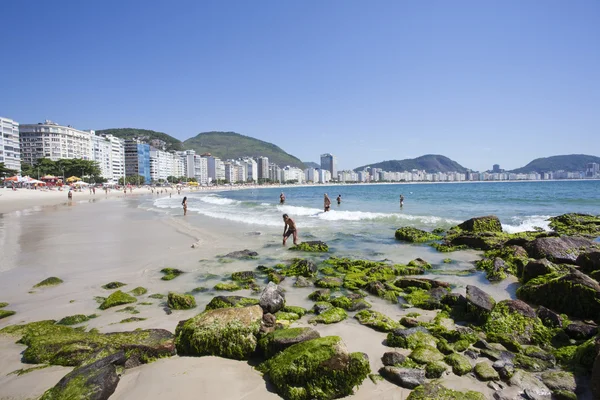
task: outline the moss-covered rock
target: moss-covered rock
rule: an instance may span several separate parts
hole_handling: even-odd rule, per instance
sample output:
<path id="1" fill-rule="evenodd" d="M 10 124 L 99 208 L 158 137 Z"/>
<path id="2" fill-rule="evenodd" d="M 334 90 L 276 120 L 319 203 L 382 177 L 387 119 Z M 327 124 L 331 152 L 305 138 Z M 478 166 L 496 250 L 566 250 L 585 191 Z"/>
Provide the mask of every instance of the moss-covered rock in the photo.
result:
<path id="1" fill-rule="evenodd" d="M 567 391 L 573 393 L 575 393 L 577 389 L 577 384 L 574 376 L 572 372 L 562 371 L 550 371 L 542 373 L 541 377 L 542 381 L 548 388 L 554 392 L 557 391 Z"/>
<path id="2" fill-rule="evenodd" d="M 307 310 L 306 309 L 302 307 L 296 306 L 285 305 L 282 310 L 282 311 L 290 313 L 294 313 L 300 316 L 300 317 L 304 316 L 307 312 Z"/>
<path id="3" fill-rule="evenodd" d="M 196 302 L 194 296 L 185 294 L 181 294 L 173 292 L 169 292 L 168 297 L 167 304 L 169 308 L 177 310 L 184 310 L 194 308 L 196 307 Z"/>
<path id="4" fill-rule="evenodd" d="M 136 298 L 119 290 L 115 291 L 98 307 L 102 310 L 104 310 L 112 307 L 130 303 L 138 302 Z"/>
<path id="5" fill-rule="evenodd" d="M 127 323 L 138 322 L 146 320 L 148 318 L 133 317 L 129 317 L 124 319 L 120 321 L 118 322 L 120 323 Z"/>
<path id="6" fill-rule="evenodd" d="M 311 312 L 318 315 L 334 307 L 331 303 L 322 301 L 320 302 L 316 302 L 311 310 Z"/>
<path id="7" fill-rule="evenodd" d="M 98 316 L 96 314 L 88 315 L 78 314 L 76 315 L 68 316 L 63 318 L 56 323 L 59 325 L 74 325 L 89 321 L 90 319 L 95 318 Z"/>
<path id="8" fill-rule="evenodd" d="M 409 356 L 413 360 L 417 363 L 422 365 L 429 364 L 429 363 L 442 361 L 444 359 L 444 355 L 434 347 L 425 345 L 423 346 L 419 346 L 414 349 Z"/>
<path id="9" fill-rule="evenodd" d="M 363 298 L 352 295 L 350 296 L 341 296 L 329 299 L 334 306 L 342 308 L 348 311 L 359 311 L 369 309 L 373 306 Z"/>
<path id="10" fill-rule="evenodd" d="M 275 315 L 275 316 L 278 321 L 289 321 L 291 322 L 300 319 L 300 315 L 296 314 L 297 313 L 290 312 L 278 311 Z"/>
<path id="11" fill-rule="evenodd" d="M 63 280 L 57 277 L 50 277 L 33 286 L 35 287 L 34 288 L 44 287 L 51 286 L 55 286 L 59 284 L 63 283 Z"/>
<path id="12" fill-rule="evenodd" d="M 316 252 L 328 252 L 329 248 L 327 244 L 321 241 L 307 241 L 291 247 L 289 250 L 293 251 Z"/>
<path id="13" fill-rule="evenodd" d="M 418 387 L 410 393 L 406 400 L 484 400 L 486 399 L 484 395 L 478 392 L 471 391 L 463 392 L 448 389 L 437 383 L 428 383 Z"/>
<path id="14" fill-rule="evenodd" d="M 461 230 L 469 232 L 473 232 L 477 233 L 482 232 L 502 232 L 502 226 L 500 221 L 497 216 L 489 215 L 491 216 L 475 217 L 463 222 L 456 227 Z"/>
<path id="15" fill-rule="evenodd" d="M 337 277 L 329 276 L 327 276 L 320 279 L 315 282 L 315 286 L 323 288 L 327 288 L 334 289 L 339 288 L 343 285 L 343 281 L 341 278 Z"/>
<path id="16" fill-rule="evenodd" d="M 147 297 L 154 299 L 158 299 L 161 300 L 165 298 L 166 296 L 162 294 L 156 293 L 157 294 L 153 294 Z"/>
<path id="17" fill-rule="evenodd" d="M 541 305 L 560 313 L 565 313 L 571 316 L 584 319 L 592 319 L 600 322 L 600 284 L 586 275 L 576 270 L 572 270 L 565 275 L 549 274 L 531 280 L 517 290 L 517 297 L 523 300 L 537 305 Z"/>
<path id="18" fill-rule="evenodd" d="M 399 328 L 389 333 L 386 340 L 386 345 L 392 347 L 398 347 L 410 349 L 413 349 L 420 346 L 427 346 L 436 347 L 437 339 L 431 335 L 427 329 L 419 326 L 414 328 L 404 329 Z"/>
<path id="19" fill-rule="evenodd" d="M 20 337 L 19 343 L 28 346 L 23 355 L 23 360 L 28 363 L 70 366 L 79 366 L 88 362 L 93 357 L 98 358 L 121 350 L 125 351 L 128 360 L 126 364 L 133 366 L 150 361 L 157 358 L 170 356 L 175 354 L 175 348 L 172 333 L 161 329 L 140 330 L 129 332 L 121 332 L 102 334 L 95 331 L 85 332 L 80 329 L 55 324 L 54 320 L 48 320 L 22 325 L 13 325 L 0 330 L 0 334 Z"/>
<path id="20" fill-rule="evenodd" d="M 236 272 L 232 273 L 231 279 L 234 281 L 242 283 L 249 283 L 254 282 L 255 276 L 255 275 L 254 271 L 239 271 L 241 272 Z"/>
<path id="21" fill-rule="evenodd" d="M 121 287 L 128 285 L 126 284 L 121 282 L 115 281 L 114 282 L 110 282 L 106 284 L 101 286 L 104 289 L 110 290 L 117 289 Z"/>
<path id="22" fill-rule="evenodd" d="M 375 330 L 382 332 L 389 332 L 396 329 L 400 327 L 400 324 L 389 317 L 379 312 L 372 310 L 362 310 L 355 315 L 355 317 L 359 322 L 362 325 L 368 326 Z"/>
<path id="23" fill-rule="evenodd" d="M 140 296 L 145 294 L 148 292 L 146 288 L 142 287 L 137 287 L 135 288 L 129 292 L 131 294 L 135 296 Z"/>
<path id="24" fill-rule="evenodd" d="M 176 268 L 163 268 L 160 272 L 164 274 L 164 276 L 160 279 L 167 281 L 172 280 L 184 273 L 185 272 Z"/>
<path id="25" fill-rule="evenodd" d="M 471 372 L 473 368 L 468 358 L 460 354 L 455 353 L 448 355 L 444 358 L 445 362 L 452 367 L 453 372 L 457 375 L 461 376 Z"/>
<path id="26" fill-rule="evenodd" d="M 0 302 L 0 309 L 5 307 L 9 305 L 9 303 L 5 302 Z"/>
<path id="27" fill-rule="evenodd" d="M 236 291 L 241 290 L 241 287 L 236 283 L 219 283 L 214 286 L 215 291 L 216 290 L 221 291 Z"/>
<path id="28" fill-rule="evenodd" d="M 346 319 L 348 315 L 344 309 L 337 307 L 333 307 L 329 309 L 310 319 L 309 323 L 315 324 L 317 323 L 330 324 L 339 322 Z"/>
<path id="29" fill-rule="evenodd" d="M 426 377 L 429 379 L 438 379 L 442 377 L 446 371 L 447 371 L 448 367 L 445 363 L 437 361 L 433 362 L 431 362 L 426 365 L 425 369 L 426 373 Z"/>
<path id="30" fill-rule="evenodd" d="M 295 344 L 314 339 L 319 338 L 320 334 L 312 328 L 304 327 L 300 328 L 278 329 L 260 338 L 258 345 L 264 357 L 269 358 L 278 353 Z"/>
<path id="31" fill-rule="evenodd" d="M 10 316 L 14 315 L 17 313 L 14 311 L 7 310 L 1 309 L 0 310 L 0 319 L 6 318 Z"/>
<path id="32" fill-rule="evenodd" d="M 549 226 L 557 233 L 570 236 L 575 236 L 579 235 L 592 237 L 596 237 L 600 236 L 600 216 L 595 216 L 587 214 L 569 213 L 558 216 L 549 218 L 550 222 Z"/>
<path id="33" fill-rule="evenodd" d="M 314 262 L 306 259 L 297 258 L 293 259 L 289 267 L 283 269 L 282 272 L 285 276 L 301 276 L 307 278 L 311 278 L 316 276 L 318 269 Z"/>
<path id="34" fill-rule="evenodd" d="M 329 289 L 321 289 L 315 291 L 308 295 L 308 299 L 319 302 L 320 301 L 329 301 L 331 296 L 331 293 Z"/>
<path id="35" fill-rule="evenodd" d="M 349 353 L 340 337 L 330 336 L 306 341 L 291 346 L 259 366 L 259 369 L 267 375 L 279 394 L 284 398 L 289 400 L 332 399 L 346 396 L 352 394 L 354 387 L 360 385 L 370 372 L 368 358 L 362 353 Z"/>
<path id="36" fill-rule="evenodd" d="M 179 323 L 175 332 L 177 350 L 178 354 L 195 356 L 212 355 L 235 359 L 248 359 L 256 349 L 257 343 L 256 335 L 258 334 L 263 314 L 262 308 L 257 305 L 241 308 L 224 308 L 206 311 L 192 318 Z"/>
<path id="37" fill-rule="evenodd" d="M 475 365 L 474 370 L 476 376 L 479 380 L 486 381 L 499 380 L 500 378 L 498 372 L 488 363 L 484 362 L 480 362 Z"/>
<path id="38" fill-rule="evenodd" d="M 395 239 L 400 240 L 407 241 L 413 243 L 420 243 L 442 239 L 442 237 L 438 235 L 412 227 L 402 227 L 397 229 L 395 233 Z"/>
<path id="39" fill-rule="evenodd" d="M 117 310 L 117 312 L 120 312 L 132 314 L 139 314 L 139 311 L 133 306 L 128 306 L 121 309 Z"/>

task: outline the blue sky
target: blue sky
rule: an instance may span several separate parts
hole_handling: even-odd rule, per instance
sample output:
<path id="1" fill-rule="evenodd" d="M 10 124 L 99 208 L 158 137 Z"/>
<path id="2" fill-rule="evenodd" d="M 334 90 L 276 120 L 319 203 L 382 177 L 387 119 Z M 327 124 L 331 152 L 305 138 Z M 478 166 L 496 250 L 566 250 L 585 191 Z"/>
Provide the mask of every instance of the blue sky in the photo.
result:
<path id="1" fill-rule="evenodd" d="M 320 153 L 332 152 L 343 169 L 385 160 L 417 157 L 424 154 L 443 154 L 472 169 L 486 170 L 495 162 L 508 169 L 517 168 L 538 157 L 576 153 L 600 155 L 600 2 L 595 0 L 435 1 L 136 1 L 21 1 L 2 1 L 0 7 L 5 25 L 0 37 L 2 60 L 0 67 L 0 115 L 31 124 L 47 119 L 82 129 L 133 127 L 163 131 L 183 140 L 209 130 L 234 131 L 274 143 L 305 161 L 318 161 Z"/>

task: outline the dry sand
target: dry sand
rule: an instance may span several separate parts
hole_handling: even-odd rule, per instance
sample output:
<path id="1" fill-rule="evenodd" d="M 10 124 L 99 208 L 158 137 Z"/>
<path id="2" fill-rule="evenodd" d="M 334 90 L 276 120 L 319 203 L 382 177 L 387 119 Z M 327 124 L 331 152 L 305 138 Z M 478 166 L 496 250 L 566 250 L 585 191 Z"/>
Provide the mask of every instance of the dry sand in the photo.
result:
<path id="1" fill-rule="evenodd" d="M 233 263 L 220 263 L 214 256 L 245 248 L 254 249 L 276 261 L 291 257 L 280 245 L 280 229 L 265 229 L 259 232 L 248 232 L 251 228 L 198 216 L 170 216 L 158 211 L 149 211 L 145 205 L 152 197 L 143 193 L 137 196 L 111 196 L 105 201 L 98 191 L 95 198 L 67 203 L 52 192 L 52 199 L 32 194 L 28 202 L 0 195 L 0 245 L 0 301 L 11 303 L 6 309 L 17 311 L 16 315 L 0 320 L 0 329 L 9 325 L 47 319 L 59 319 L 68 315 L 99 313 L 99 317 L 90 321 L 87 326 L 104 332 L 132 330 L 138 328 L 164 328 L 173 332 L 178 322 L 196 315 L 215 293 L 197 295 L 198 309 L 165 314 L 163 302 L 142 296 L 135 308 L 146 321 L 124 324 L 117 323 L 130 315 L 113 309 L 99 311 L 94 296 L 107 296 L 110 292 L 99 287 L 109 281 L 120 281 L 129 284 L 122 289 L 127 291 L 139 286 L 148 287 L 149 293 L 186 292 L 198 286 L 211 287 L 230 271 L 255 269 L 256 261 L 237 261 Z M 125 371 L 113 399 L 239 399 L 252 400 L 278 398 L 276 394 L 269 392 L 261 376 L 246 363 L 212 357 L 192 358 L 174 357 Z M 8 374 L 15 370 L 29 367 L 20 362 L 19 354 L 25 347 L 13 343 L 14 339 L 0 338 L 0 400 L 37 398 L 68 372 L 68 368 L 52 367 L 35 371 L 20 376 Z M 382 345 L 386 335 L 361 326 L 352 318 L 337 324 L 316 326 L 321 335 L 340 335 L 350 350 L 367 353 L 374 373 L 381 365 L 380 356 L 391 349 Z M 410 392 L 387 382 L 372 383 L 368 378 L 350 399 L 405 399 Z M 282 283 L 287 290 L 288 305 L 312 306 L 305 296 L 314 289 L 292 289 L 290 280 Z M 416 309 L 404 309 L 375 298 L 370 298 L 374 308 L 396 319 Z M 485 385 L 471 378 L 449 378 L 448 386 L 491 393 Z M 161 281 L 160 269 L 171 266 L 187 272 L 173 281 Z M 33 289 L 33 285 L 50 276 L 60 276 L 65 282 L 57 287 Z M 305 316 L 296 325 L 306 325 L 309 317 Z M 250 291 L 239 291 L 238 295 L 248 296 Z M 13 210 L 20 204 L 24 206 L 18 211 Z"/>

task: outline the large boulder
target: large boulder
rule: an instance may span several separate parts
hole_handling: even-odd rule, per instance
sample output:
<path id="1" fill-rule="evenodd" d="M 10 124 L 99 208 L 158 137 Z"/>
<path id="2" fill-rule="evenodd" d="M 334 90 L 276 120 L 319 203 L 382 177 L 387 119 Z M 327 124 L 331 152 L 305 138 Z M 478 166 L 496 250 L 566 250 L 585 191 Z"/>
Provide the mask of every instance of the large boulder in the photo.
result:
<path id="1" fill-rule="evenodd" d="M 502 226 L 500 220 L 495 216 L 491 215 L 489 216 L 477 217 L 467 220 L 457 226 L 464 231 L 479 233 L 480 232 L 502 232 Z"/>
<path id="2" fill-rule="evenodd" d="M 244 249 L 246 250 L 243 250 L 231 252 L 221 257 L 225 258 L 244 259 L 253 259 L 257 258 L 258 254 L 257 252 L 248 250 L 249 249 Z"/>
<path id="3" fill-rule="evenodd" d="M 525 301 L 538 305 L 544 306 L 560 313 L 565 313 L 571 316 L 583 319 L 589 319 L 600 321 L 600 284 L 588 276 L 576 270 L 571 270 L 570 272 L 562 276 L 551 274 L 539 277 L 520 287 L 517 291 L 517 297 Z"/>
<path id="4" fill-rule="evenodd" d="M 600 270 L 600 250 L 596 249 L 592 249 L 592 250 L 584 252 L 579 255 L 575 261 L 575 264 L 579 266 L 581 270 L 586 273 L 590 273 L 594 271 Z"/>
<path id="5" fill-rule="evenodd" d="M 379 370 L 380 375 L 389 381 L 397 385 L 407 389 L 413 389 L 424 383 L 426 379 L 425 372 L 423 369 L 402 368 L 401 367 L 385 366 Z"/>
<path id="6" fill-rule="evenodd" d="M 591 247 L 594 243 L 590 240 L 582 237 L 568 237 L 540 237 L 528 243 L 525 247 L 531 257 L 538 259 L 545 258 L 552 262 L 559 263 L 574 264 L 579 255 Z"/>
<path id="7" fill-rule="evenodd" d="M 580 235 L 594 237 L 600 236 L 600 216 L 589 215 L 587 214 L 570 213 L 550 218 L 550 227 L 557 233 L 568 235 Z"/>
<path id="8" fill-rule="evenodd" d="M 292 345 L 265 362 L 258 367 L 261 372 L 265 373 L 277 391 L 283 398 L 296 400 L 323 399 L 332 399 L 347 396 L 353 393 L 353 388 L 361 384 L 370 372 L 368 357 L 363 353 L 349 353 L 341 338 L 336 336 L 330 336 L 306 341 Z"/>
<path id="9" fill-rule="evenodd" d="M 46 391 L 40 400 L 80 399 L 93 400 L 107 400 L 114 392 L 120 379 L 117 373 L 116 365 L 124 365 L 126 357 L 122 350 L 92 363 L 73 370 L 65 376 L 52 388 Z"/>
<path id="10" fill-rule="evenodd" d="M 279 286 L 270 281 L 263 291 L 260 297 L 259 302 L 260 307 L 262 307 L 264 311 L 273 314 L 282 309 L 285 305 L 285 295 L 283 291 Z"/>
<path id="11" fill-rule="evenodd" d="M 316 265 L 313 261 L 305 259 L 294 259 L 289 267 L 283 271 L 283 274 L 287 276 L 302 276 L 308 278 L 316 276 L 318 269 Z"/>
<path id="12" fill-rule="evenodd" d="M 535 278 L 539 276 L 545 275 L 551 273 L 556 270 L 555 266 L 551 262 L 544 258 L 539 260 L 533 260 L 529 262 L 524 266 L 521 278 L 522 283 L 526 283 Z"/>
<path id="13" fill-rule="evenodd" d="M 252 305 L 257 305 L 259 302 L 259 300 L 254 298 L 249 298 L 241 296 L 216 296 L 209 302 L 205 308 L 205 310 L 210 310 L 222 308 L 237 308 L 246 307 Z"/>
<path id="14" fill-rule="evenodd" d="M 190 355 L 194 356 L 211 355 L 235 359 L 248 359 L 256 349 L 257 343 L 256 335 L 259 331 L 263 314 L 263 310 L 259 305 L 240 308 L 225 308 L 206 311 L 190 319 L 179 322 L 175 332 L 177 351 L 179 355 Z"/>
<path id="15" fill-rule="evenodd" d="M 420 243 L 429 241 L 440 240 L 441 236 L 425 231 L 412 227 L 403 227 L 396 230 L 395 234 L 395 238 L 399 240 L 407 241 L 413 243 Z"/>
<path id="16" fill-rule="evenodd" d="M 445 387 L 437 383 L 430 382 L 422 385 L 413 390 L 407 398 L 407 400 L 451 400 L 485 400 L 485 396 L 478 392 L 473 391 L 461 392 L 445 388 Z"/>
<path id="17" fill-rule="evenodd" d="M 259 340 L 259 346 L 263 354 L 267 359 L 278 353 L 295 344 L 318 338 L 321 337 L 319 333 L 313 329 L 308 327 L 299 327 L 297 328 L 279 329 L 266 335 Z"/>
<path id="18" fill-rule="evenodd" d="M 549 388 L 539 379 L 534 375 L 518 368 L 509 380 L 510 386 L 518 388 L 520 392 L 526 394 L 526 398 L 541 399 L 546 399 L 550 400 L 551 392 Z"/>
<path id="19" fill-rule="evenodd" d="M 167 304 L 169 308 L 176 310 L 184 310 L 194 308 L 196 307 L 195 299 L 193 295 L 174 293 L 176 292 L 169 292 Z"/>
<path id="20" fill-rule="evenodd" d="M 398 347 L 410 349 L 413 349 L 420 346 L 430 346 L 435 347 L 437 344 L 437 339 L 430 334 L 429 330 L 420 326 L 407 329 L 399 328 L 387 334 L 386 345 L 392 347 Z"/>
<path id="21" fill-rule="evenodd" d="M 406 356 L 398 352 L 394 351 L 392 351 L 384 353 L 381 359 L 384 366 L 396 366 L 404 363 L 406 359 Z"/>
<path id="22" fill-rule="evenodd" d="M 467 285 L 466 289 L 467 311 L 471 314 L 474 319 L 481 323 L 485 322 L 496 303 L 494 299 L 488 294 L 477 287 L 472 285 Z"/>
<path id="23" fill-rule="evenodd" d="M 308 242 L 303 242 L 290 248 L 289 250 L 294 251 L 317 252 L 329 252 L 329 247 L 325 242 L 319 241 L 306 241 Z"/>

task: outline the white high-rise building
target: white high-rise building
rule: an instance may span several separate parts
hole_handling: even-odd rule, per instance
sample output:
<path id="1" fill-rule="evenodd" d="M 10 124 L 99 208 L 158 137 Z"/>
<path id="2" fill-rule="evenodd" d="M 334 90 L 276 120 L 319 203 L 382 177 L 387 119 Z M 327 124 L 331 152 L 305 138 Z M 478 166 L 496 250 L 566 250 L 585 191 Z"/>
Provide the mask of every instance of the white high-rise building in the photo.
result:
<path id="1" fill-rule="evenodd" d="M 32 165 L 40 158 L 47 158 L 53 161 L 61 159 L 77 159 L 92 160 L 92 148 L 91 137 L 94 131 L 82 131 L 69 126 L 62 126 L 47 119 L 44 123 L 32 124 L 20 124 L 19 131 L 22 161 Z"/>
<path id="2" fill-rule="evenodd" d="M 181 165 L 181 160 L 178 156 L 171 153 L 152 148 L 150 149 L 150 172 L 152 181 L 157 181 L 161 180 L 166 181 L 169 176 L 182 176 L 177 174 L 179 168 L 177 164 Z"/>
<path id="3" fill-rule="evenodd" d="M 235 166 L 233 163 L 229 162 L 225 162 L 224 165 L 224 177 L 223 179 L 229 183 L 235 183 L 237 174 L 236 173 Z"/>
<path id="4" fill-rule="evenodd" d="M 208 159 L 205 157 L 203 157 L 196 155 L 194 157 L 194 169 L 195 173 L 194 177 L 196 178 L 197 182 L 205 186 L 208 182 Z"/>
<path id="5" fill-rule="evenodd" d="M 247 180 L 257 182 L 259 176 L 258 175 L 258 166 L 257 162 L 253 159 L 251 158 L 247 158 L 249 159 L 244 159 L 244 163 L 246 164 L 247 174 Z"/>
<path id="6" fill-rule="evenodd" d="M 108 180 L 113 180 L 112 152 L 112 145 L 110 140 L 102 136 L 98 136 L 94 134 L 95 135 L 91 135 L 92 153 L 92 160 L 97 163 L 101 172 L 101 176 Z"/>
<path id="7" fill-rule="evenodd" d="M 18 174 L 21 170 L 21 154 L 19 136 L 19 123 L 7 118 L 0 117 L 0 163 L 4 163 L 5 168 L 16 170 Z"/>
<path id="8" fill-rule="evenodd" d="M 305 180 L 308 182 L 317 183 L 318 181 L 318 170 L 314 168 L 308 168 L 304 170 L 305 176 Z"/>

